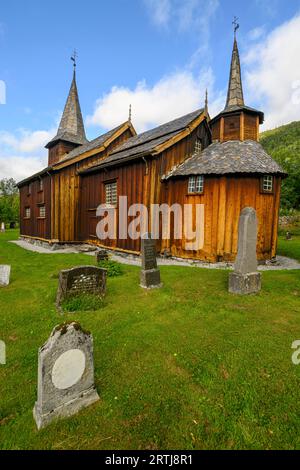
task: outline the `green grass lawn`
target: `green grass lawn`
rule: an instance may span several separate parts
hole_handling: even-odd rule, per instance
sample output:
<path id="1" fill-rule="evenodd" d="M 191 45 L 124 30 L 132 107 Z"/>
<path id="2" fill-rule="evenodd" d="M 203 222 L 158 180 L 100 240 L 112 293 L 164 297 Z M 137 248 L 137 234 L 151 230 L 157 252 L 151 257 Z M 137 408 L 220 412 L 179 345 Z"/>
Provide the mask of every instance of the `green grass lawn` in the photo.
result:
<path id="1" fill-rule="evenodd" d="M 164 288 L 148 292 L 139 288 L 139 268 L 125 265 L 122 276 L 108 279 L 108 292 L 101 310 L 66 314 L 64 320 L 77 320 L 94 335 L 96 386 L 102 400 L 71 418 L 55 423 L 38 433 L 32 416 L 37 384 L 37 350 L 48 338 L 54 326 L 63 321 L 54 308 L 58 270 L 82 264 L 94 264 L 94 258 L 81 254 L 55 254 L 43 255 L 26 251 L 6 241 L 17 237 L 17 233 L 9 231 L 0 235 L 0 263 L 12 264 L 11 285 L 0 290 L 0 338 L 7 343 L 7 366 L 0 365 L 0 448 L 9 449 L 300 449 L 300 367 L 292 364 L 292 342 L 300 338 L 300 271 L 263 272 L 263 291 L 258 296 L 236 297 L 227 292 L 228 272 L 180 267 L 161 267 Z M 293 243 L 280 240 L 280 251 L 293 250 Z M 299 241 L 295 245 L 295 255 L 300 259 Z"/>

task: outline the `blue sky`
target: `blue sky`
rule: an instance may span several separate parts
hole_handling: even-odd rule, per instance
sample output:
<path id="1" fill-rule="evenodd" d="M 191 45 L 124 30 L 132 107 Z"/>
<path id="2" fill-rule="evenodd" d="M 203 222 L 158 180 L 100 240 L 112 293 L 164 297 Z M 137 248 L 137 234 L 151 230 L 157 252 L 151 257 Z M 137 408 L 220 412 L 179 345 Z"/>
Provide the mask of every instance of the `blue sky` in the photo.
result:
<path id="1" fill-rule="evenodd" d="M 300 85 L 300 0 L 252 0 L 248 2 L 233 0 L 90 0 L 84 2 L 67 0 L 43 2 L 35 0 L 12 0 L 2 4 L 0 14 L 0 79 L 6 83 L 6 104 L 0 105 L 0 178 L 11 174 L 18 179 L 29 174 L 45 164 L 46 156 L 43 146 L 55 131 L 67 96 L 72 74 L 71 53 L 75 47 L 78 51 L 77 79 L 82 110 L 86 124 L 87 136 L 92 139 L 108 128 L 127 119 L 129 102 L 133 104 L 133 122 L 140 131 L 193 110 L 203 104 L 205 88 L 209 87 L 210 109 L 212 116 L 224 106 L 233 36 L 231 21 L 234 15 L 239 17 L 240 27 L 238 38 L 243 65 L 244 85 L 247 104 L 266 111 L 266 126 L 271 127 L 300 118 L 297 90 Z"/>

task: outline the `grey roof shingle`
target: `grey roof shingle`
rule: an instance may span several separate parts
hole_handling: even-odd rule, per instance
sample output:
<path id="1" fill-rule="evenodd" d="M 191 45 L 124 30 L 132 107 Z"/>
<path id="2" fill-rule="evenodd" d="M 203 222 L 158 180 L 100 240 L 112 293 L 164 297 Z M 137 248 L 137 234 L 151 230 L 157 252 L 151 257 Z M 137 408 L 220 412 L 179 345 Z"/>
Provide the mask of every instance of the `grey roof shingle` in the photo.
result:
<path id="1" fill-rule="evenodd" d="M 87 141 L 83 121 L 79 100 L 77 87 L 76 80 L 75 71 L 68 96 L 63 113 L 58 130 L 56 135 L 46 146 L 46 148 L 49 148 L 55 144 L 58 140 L 62 140 L 78 144 L 85 144 Z"/>
<path id="2" fill-rule="evenodd" d="M 261 144 L 255 141 L 248 140 L 246 141 L 230 141 L 222 143 L 213 143 L 202 152 L 195 154 L 180 165 L 167 174 L 163 179 L 168 179 L 172 177 L 188 176 L 195 175 L 207 175 L 211 174 L 220 175 L 239 173 L 266 174 L 272 174 L 285 175 L 284 170 L 266 153 Z"/>
<path id="3" fill-rule="evenodd" d="M 59 164 L 69 160 L 82 154 L 88 151 L 93 150 L 97 148 L 102 146 L 106 141 L 112 137 L 114 133 L 118 131 L 125 123 L 122 123 L 122 124 L 100 136 L 85 144 L 78 147 L 77 147 L 69 153 L 68 153 L 66 157 L 58 162 Z"/>
<path id="4" fill-rule="evenodd" d="M 203 108 L 153 129 L 133 137 L 126 141 L 104 160 L 100 164 L 83 171 L 84 174 L 92 171 L 96 171 L 98 168 L 129 159 L 132 159 L 140 155 L 150 154 L 157 146 L 166 142 L 186 128 L 198 117 L 204 112 Z"/>

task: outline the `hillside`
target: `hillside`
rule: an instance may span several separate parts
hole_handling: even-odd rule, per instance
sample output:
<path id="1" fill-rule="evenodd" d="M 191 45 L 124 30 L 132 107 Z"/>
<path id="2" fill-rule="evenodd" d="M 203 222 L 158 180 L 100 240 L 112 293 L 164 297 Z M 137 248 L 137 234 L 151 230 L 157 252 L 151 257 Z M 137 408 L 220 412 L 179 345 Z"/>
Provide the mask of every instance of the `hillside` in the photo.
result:
<path id="1" fill-rule="evenodd" d="M 289 209 L 300 209 L 300 122 L 295 122 L 282 126 L 273 130 L 262 133 L 259 140 L 265 149 L 284 169 L 290 176 L 283 182 L 282 195 L 282 208 L 286 210 Z"/>

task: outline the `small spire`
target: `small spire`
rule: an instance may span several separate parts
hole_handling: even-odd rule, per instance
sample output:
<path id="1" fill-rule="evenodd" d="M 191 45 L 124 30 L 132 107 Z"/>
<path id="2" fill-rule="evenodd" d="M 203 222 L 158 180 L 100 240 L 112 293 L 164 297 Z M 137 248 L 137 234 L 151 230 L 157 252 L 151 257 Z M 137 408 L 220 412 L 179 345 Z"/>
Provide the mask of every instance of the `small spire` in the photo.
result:
<path id="1" fill-rule="evenodd" d="M 244 106 L 244 101 L 242 81 L 241 74 L 241 69 L 239 53 L 237 41 L 235 36 L 234 41 L 232 56 L 229 82 L 227 98 L 226 107 L 227 108 L 234 106 Z M 239 26 L 236 18 L 234 22 L 235 24 L 235 34 Z"/>
<path id="2" fill-rule="evenodd" d="M 132 106 L 130 103 L 129 108 L 129 116 L 128 120 L 131 124 L 132 120 Z"/>
<path id="3" fill-rule="evenodd" d="M 208 91 L 206 88 L 205 99 L 205 112 L 207 116 L 208 114 Z"/>

